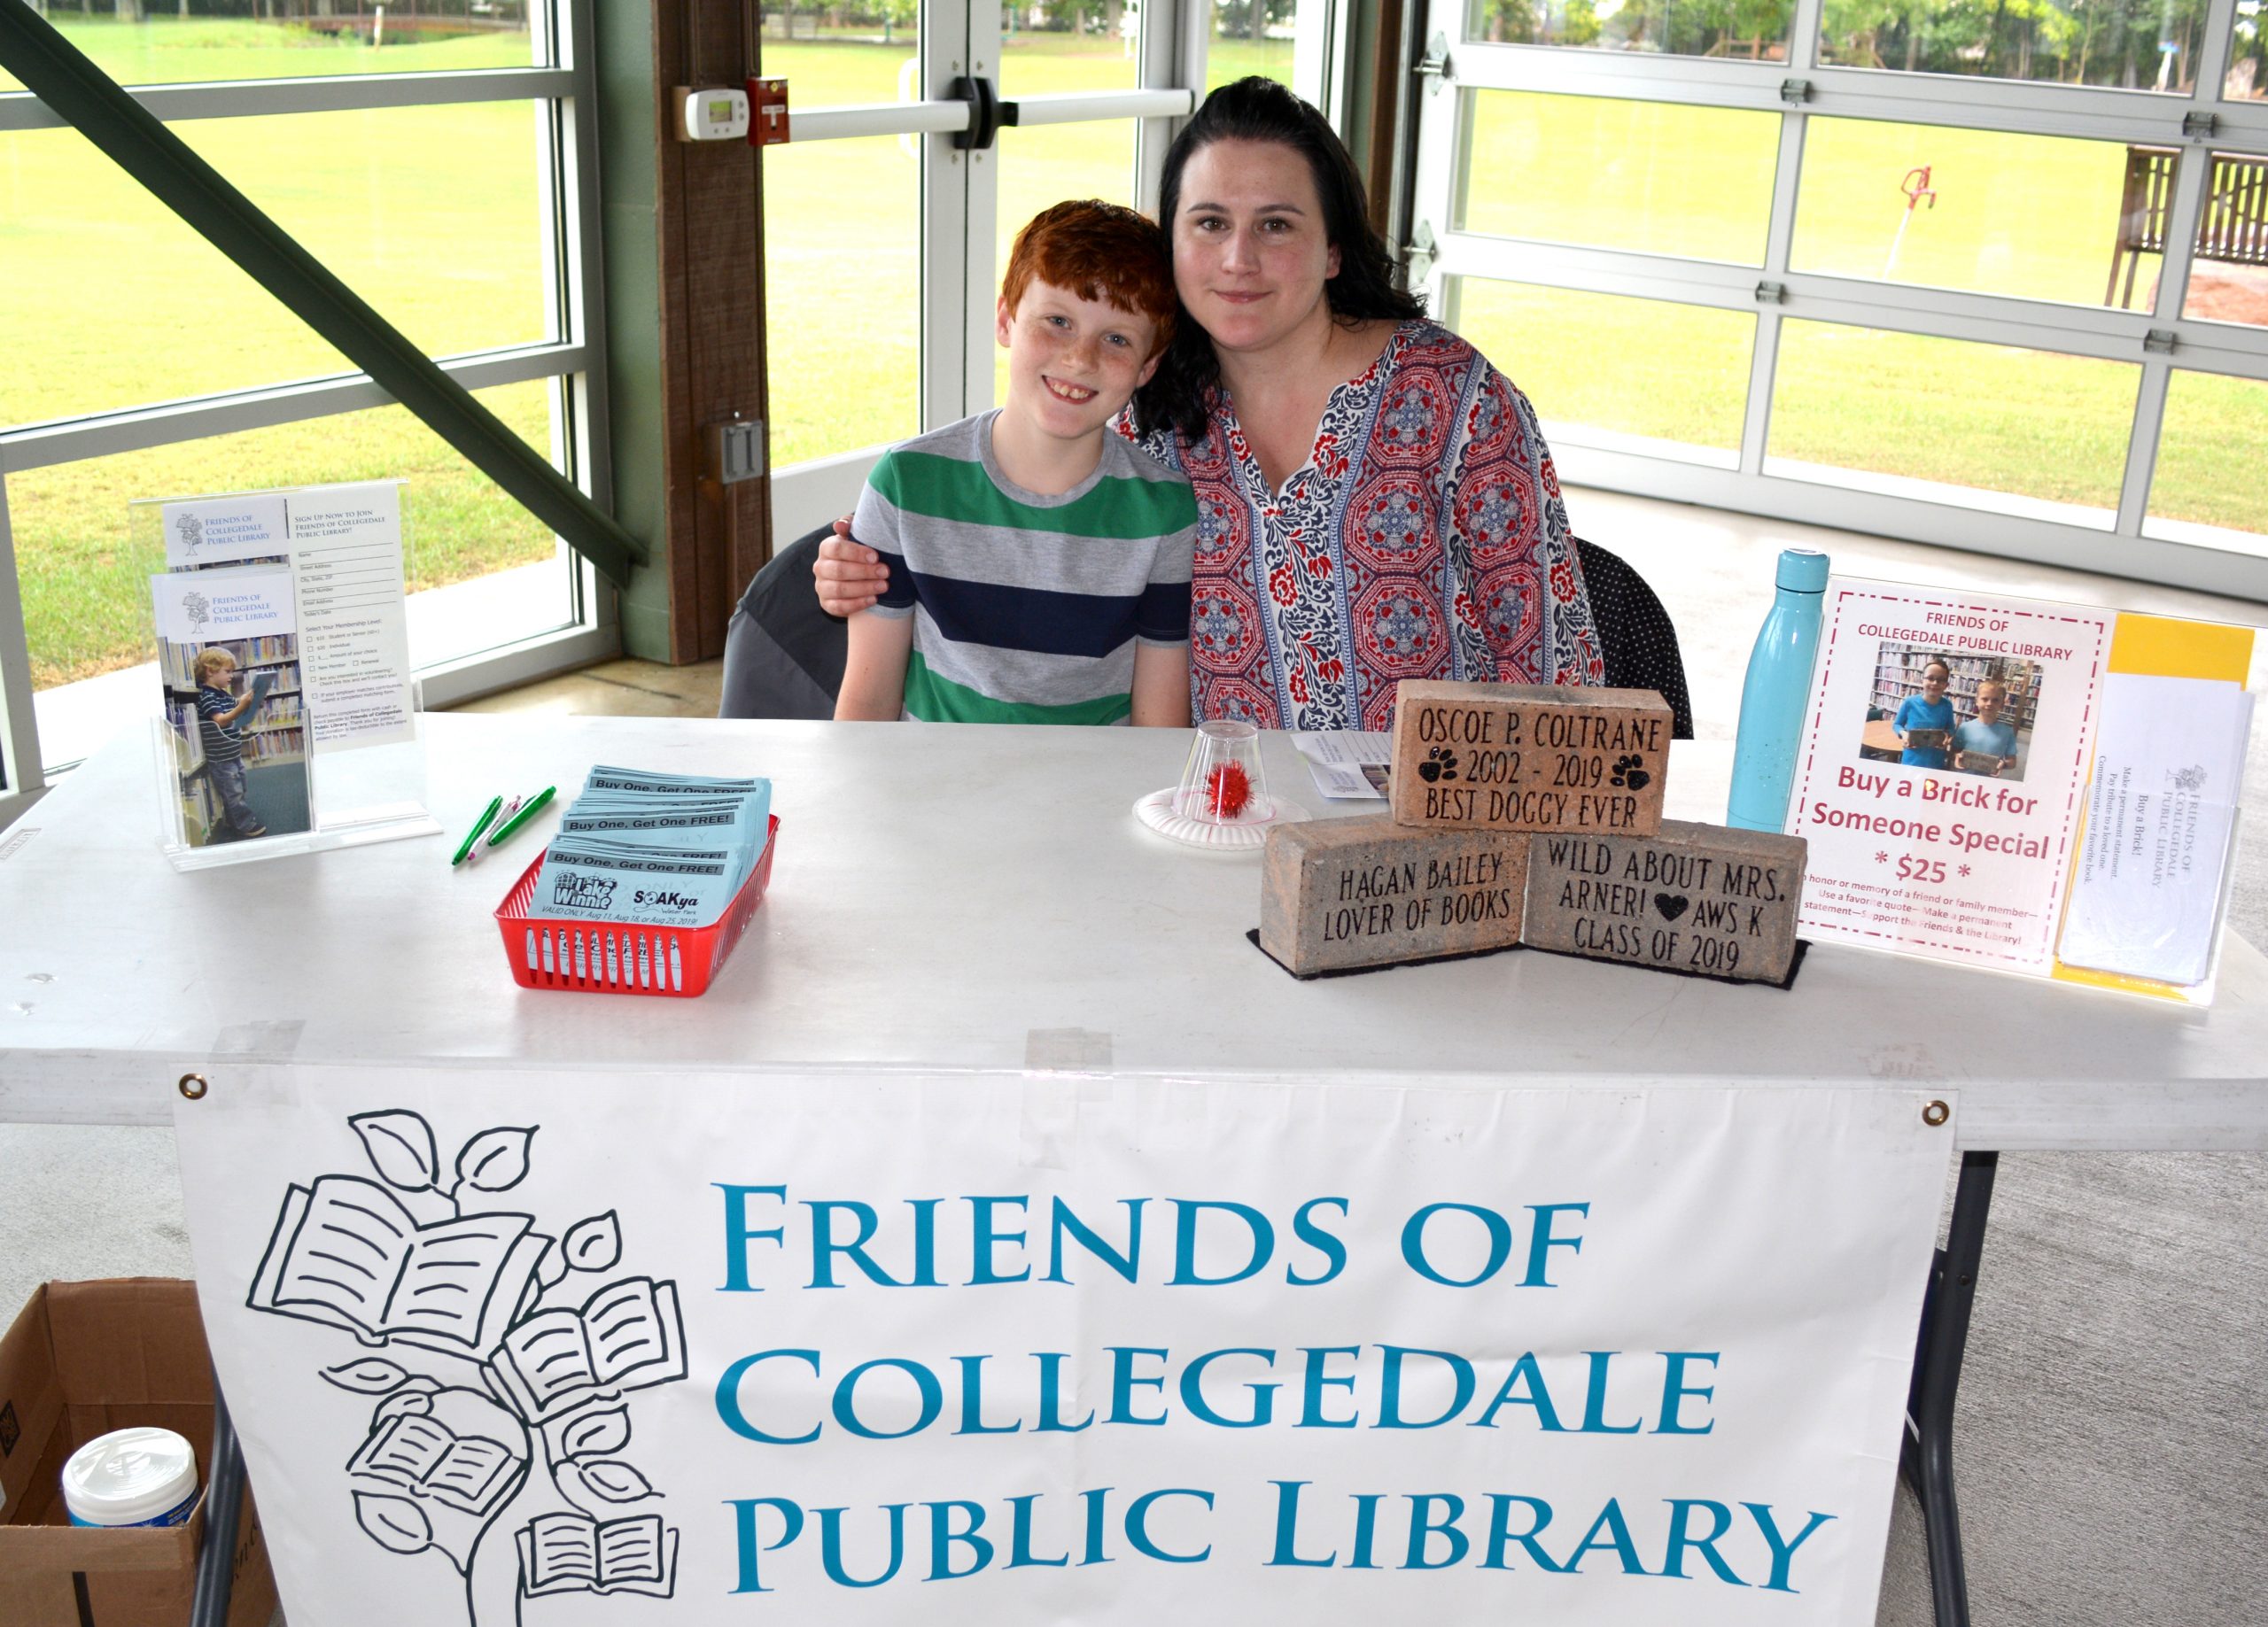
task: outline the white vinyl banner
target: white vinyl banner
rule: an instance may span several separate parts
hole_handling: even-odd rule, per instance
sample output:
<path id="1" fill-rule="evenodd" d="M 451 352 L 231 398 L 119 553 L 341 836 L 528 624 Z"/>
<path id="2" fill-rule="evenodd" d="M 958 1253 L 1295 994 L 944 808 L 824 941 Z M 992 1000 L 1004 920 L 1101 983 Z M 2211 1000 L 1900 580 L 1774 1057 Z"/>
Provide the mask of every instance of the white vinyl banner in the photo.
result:
<path id="1" fill-rule="evenodd" d="M 225 1066 L 175 1116 L 204 1312 L 291 1619 L 315 1623 L 1045 1623 L 1410 1621 L 1861 1627 L 1874 1621 L 1919 1306 L 1954 1141 L 1915 1089 L 1718 1085 L 1539 1088 L 983 1074 L 662 1075 Z"/>

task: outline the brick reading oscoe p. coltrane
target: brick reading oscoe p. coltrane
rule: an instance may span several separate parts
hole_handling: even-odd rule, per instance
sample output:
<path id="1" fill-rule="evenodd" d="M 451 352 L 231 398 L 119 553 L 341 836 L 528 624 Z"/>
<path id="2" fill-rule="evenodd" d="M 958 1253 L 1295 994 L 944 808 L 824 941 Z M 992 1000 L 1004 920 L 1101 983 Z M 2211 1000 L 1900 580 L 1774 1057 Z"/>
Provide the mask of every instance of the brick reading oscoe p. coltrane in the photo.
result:
<path id="1" fill-rule="evenodd" d="M 1529 844 L 1526 836 L 1477 831 L 1415 828 L 1378 815 L 1279 826 L 1269 833 L 1265 846 L 1260 947 L 1299 976 L 1512 948 L 1519 941 Z"/>
<path id="2" fill-rule="evenodd" d="M 1512 831 L 1650 833 L 1659 827 L 1673 724 L 1671 710 L 1654 691 L 1476 684 L 1410 679 L 1399 685 L 1394 735 L 1391 812 L 1400 824 Z"/>
<path id="3" fill-rule="evenodd" d="M 1807 844 L 1800 838 L 1670 819 L 1653 836 L 1553 834 L 1532 838 L 1523 941 L 1529 947 L 1731 980 L 1784 982 L 1790 975 L 1796 948 L 1796 922 L 1806 870 Z"/>

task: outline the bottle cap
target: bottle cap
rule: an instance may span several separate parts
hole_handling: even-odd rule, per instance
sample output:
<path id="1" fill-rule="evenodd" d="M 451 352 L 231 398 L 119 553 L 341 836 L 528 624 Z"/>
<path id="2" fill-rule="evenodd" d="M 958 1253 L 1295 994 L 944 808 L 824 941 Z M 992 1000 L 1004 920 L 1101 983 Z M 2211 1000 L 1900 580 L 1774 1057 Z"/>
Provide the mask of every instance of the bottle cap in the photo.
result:
<path id="1" fill-rule="evenodd" d="M 1808 549 L 1786 549 L 1780 554 L 1776 570 L 1775 585 L 1780 589 L 1815 593 L 1823 592 L 1829 575 L 1829 558 L 1825 553 Z"/>
<path id="2" fill-rule="evenodd" d="M 66 1506 L 74 1523 L 103 1527 L 178 1523 L 185 1520 L 196 1499 L 199 1483 L 194 1451 L 188 1440 L 175 1431 L 153 1427 L 136 1427 L 105 1434 L 80 1448 L 66 1462 L 61 1478 Z"/>

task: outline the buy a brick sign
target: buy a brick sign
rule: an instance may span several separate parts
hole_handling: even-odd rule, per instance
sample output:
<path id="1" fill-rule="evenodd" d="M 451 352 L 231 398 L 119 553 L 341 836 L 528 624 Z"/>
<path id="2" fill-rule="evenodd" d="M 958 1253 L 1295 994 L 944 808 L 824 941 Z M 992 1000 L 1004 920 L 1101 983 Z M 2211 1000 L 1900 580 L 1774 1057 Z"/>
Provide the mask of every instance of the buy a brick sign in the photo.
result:
<path id="1" fill-rule="evenodd" d="M 1672 711 L 1653 691 L 1412 681 L 1399 686 L 1394 739 L 1391 806 L 1394 818 L 1403 825 L 1543 833 L 1649 834 L 1659 827 L 1672 729 Z"/>
<path id="2" fill-rule="evenodd" d="M 1419 829 L 1382 815 L 1284 825 L 1269 832 L 1264 855 L 1260 946 L 1300 976 L 1509 948 L 1519 940 L 1529 842 L 1526 837 L 1473 831 Z"/>
<path id="3" fill-rule="evenodd" d="M 1531 842 L 1523 941 L 1531 947 L 1734 980 L 1785 981 L 1791 968 L 1796 941 L 1796 918 L 1806 871 L 1806 843 L 1800 838 L 1679 821 L 1665 821 L 1653 837 L 1564 834 L 1535 837 Z"/>

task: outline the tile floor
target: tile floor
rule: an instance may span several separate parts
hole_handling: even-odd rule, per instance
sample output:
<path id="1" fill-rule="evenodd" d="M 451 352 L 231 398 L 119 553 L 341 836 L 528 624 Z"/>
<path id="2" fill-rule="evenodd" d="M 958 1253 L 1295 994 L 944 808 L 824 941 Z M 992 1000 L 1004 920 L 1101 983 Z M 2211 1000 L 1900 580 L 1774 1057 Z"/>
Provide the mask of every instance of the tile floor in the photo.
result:
<path id="1" fill-rule="evenodd" d="M 481 713 L 532 713 L 557 716 L 714 717 L 719 702 L 722 659 L 679 667 L 633 658 L 621 658 L 460 704 L 454 710 Z"/>

